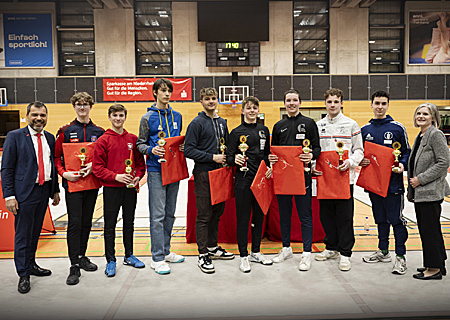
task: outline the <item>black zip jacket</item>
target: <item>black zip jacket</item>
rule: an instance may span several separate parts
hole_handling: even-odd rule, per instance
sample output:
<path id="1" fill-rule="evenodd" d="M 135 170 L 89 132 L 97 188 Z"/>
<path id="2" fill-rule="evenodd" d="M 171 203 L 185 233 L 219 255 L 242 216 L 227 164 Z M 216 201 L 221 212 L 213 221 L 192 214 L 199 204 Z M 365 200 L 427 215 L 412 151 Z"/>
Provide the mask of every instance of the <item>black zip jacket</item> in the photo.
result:
<path id="1" fill-rule="evenodd" d="M 213 155 L 222 153 L 219 148 L 222 136 L 225 140 L 225 145 L 227 145 L 228 137 L 228 130 L 226 120 L 218 116 L 213 119 L 207 115 L 203 110 L 192 120 L 187 129 L 185 137 L 185 146 L 184 153 L 186 157 L 194 160 L 195 162 L 194 170 L 205 171 L 210 171 L 222 167 L 222 165 L 213 161 Z"/>
<path id="2" fill-rule="evenodd" d="M 296 117 L 288 117 L 277 122 L 273 128 L 271 145 L 276 146 L 303 146 L 303 140 L 307 138 L 310 142 L 310 146 L 313 156 L 313 160 L 317 159 L 321 152 L 320 140 L 317 126 L 314 120 L 299 113 Z"/>
<path id="3" fill-rule="evenodd" d="M 268 156 L 270 153 L 270 134 L 268 129 L 266 126 L 256 123 L 245 123 L 245 122 L 240 125 L 231 131 L 227 151 L 227 163 L 231 166 L 237 166 L 236 173 L 236 184 L 241 184 L 251 185 L 259 167 L 261 160 L 265 161 L 267 166 L 269 166 Z M 248 171 L 240 171 L 240 167 L 235 162 L 235 155 L 243 153 L 239 150 L 240 138 L 244 134 L 247 138 L 246 143 L 249 147 L 245 154 L 247 158 L 247 163 Z"/>

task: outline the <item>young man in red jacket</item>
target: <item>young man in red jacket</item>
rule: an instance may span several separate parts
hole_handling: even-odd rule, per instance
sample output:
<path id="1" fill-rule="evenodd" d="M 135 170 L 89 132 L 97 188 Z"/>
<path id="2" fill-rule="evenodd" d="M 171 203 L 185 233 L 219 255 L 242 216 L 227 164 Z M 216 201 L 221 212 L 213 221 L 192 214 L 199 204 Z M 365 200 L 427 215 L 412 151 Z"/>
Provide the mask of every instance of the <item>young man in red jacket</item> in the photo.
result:
<path id="1" fill-rule="evenodd" d="M 101 182 L 103 186 L 104 216 L 104 239 L 107 264 L 105 271 L 106 277 L 114 277 L 116 272 L 115 243 L 115 229 L 120 208 L 122 206 L 123 228 L 123 239 L 125 250 L 124 264 L 139 268 L 144 268 L 145 264 L 133 255 L 133 243 L 134 221 L 137 198 L 137 189 L 140 179 L 145 175 L 145 163 L 142 154 L 137 150 L 136 145 L 137 136 L 126 131 L 123 126 L 127 116 L 127 110 L 123 105 L 115 104 L 108 109 L 108 117 L 113 127 L 107 130 L 102 137 L 100 137 L 95 145 L 93 164 L 93 173 Z"/>

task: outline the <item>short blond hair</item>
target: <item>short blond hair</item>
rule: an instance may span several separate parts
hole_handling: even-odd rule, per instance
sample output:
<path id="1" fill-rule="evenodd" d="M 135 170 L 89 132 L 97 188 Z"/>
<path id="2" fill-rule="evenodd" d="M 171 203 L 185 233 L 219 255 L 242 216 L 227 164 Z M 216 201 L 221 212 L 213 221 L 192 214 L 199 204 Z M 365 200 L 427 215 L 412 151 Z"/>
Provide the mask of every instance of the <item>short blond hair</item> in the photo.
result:
<path id="1" fill-rule="evenodd" d="M 417 107 L 414 113 L 413 119 L 413 123 L 415 127 L 419 127 L 419 126 L 416 121 L 416 115 L 419 109 L 426 107 L 429 111 L 432 117 L 432 125 L 438 128 L 440 127 L 440 118 L 439 111 L 436 105 L 431 103 L 423 103 Z"/>
<path id="2" fill-rule="evenodd" d="M 209 87 L 205 87 L 207 88 L 202 88 L 200 91 L 200 100 L 201 100 L 206 96 L 218 96 L 218 94 L 215 88 Z"/>

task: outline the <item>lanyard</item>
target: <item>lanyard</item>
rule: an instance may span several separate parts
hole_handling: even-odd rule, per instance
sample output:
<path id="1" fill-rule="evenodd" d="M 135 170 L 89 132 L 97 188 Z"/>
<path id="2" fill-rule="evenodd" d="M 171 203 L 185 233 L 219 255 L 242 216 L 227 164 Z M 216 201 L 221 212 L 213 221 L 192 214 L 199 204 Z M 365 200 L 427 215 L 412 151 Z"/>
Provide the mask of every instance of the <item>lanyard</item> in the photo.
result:
<path id="1" fill-rule="evenodd" d="M 169 139 L 171 137 L 170 132 L 170 130 L 167 118 L 167 113 L 165 113 L 165 118 L 167 127 L 168 135 Z M 163 129 L 161 117 L 161 114 L 158 110 L 159 116 L 160 124 L 162 131 Z M 172 119 L 172 123 L 174 123 L 173 113 L 171 111 Z"/>

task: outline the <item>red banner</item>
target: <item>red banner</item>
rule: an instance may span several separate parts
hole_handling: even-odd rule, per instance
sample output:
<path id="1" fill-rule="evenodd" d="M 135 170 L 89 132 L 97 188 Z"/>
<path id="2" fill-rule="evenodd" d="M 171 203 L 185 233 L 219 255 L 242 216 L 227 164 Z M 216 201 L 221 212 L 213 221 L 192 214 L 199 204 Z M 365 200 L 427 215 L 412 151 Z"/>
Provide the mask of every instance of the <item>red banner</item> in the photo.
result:
<path id="1" fill-rule="evenodd" d="M 153 85 L 157 78 L 143 78 L 127 79 L 123 78 L 119 79 L 105 78 L 103 81 L 103 101 L 154 101 L 155 99 L 152 92 Z M 192 78 L 181 78 L 179 79 L 167 79 L 172 82 L 174 90 L 171 97 L 172 101 L 192 101 Z"/>

